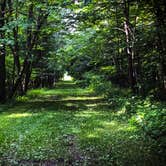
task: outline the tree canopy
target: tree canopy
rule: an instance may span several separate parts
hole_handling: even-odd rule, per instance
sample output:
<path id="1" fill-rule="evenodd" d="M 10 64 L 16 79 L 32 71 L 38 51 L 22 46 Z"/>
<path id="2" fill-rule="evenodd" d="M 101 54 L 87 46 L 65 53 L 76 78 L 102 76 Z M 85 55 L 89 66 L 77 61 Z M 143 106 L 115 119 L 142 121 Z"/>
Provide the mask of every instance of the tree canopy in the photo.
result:
<path id="1" fill-rule="evenodd" d="M 75 150 L 73 160 L 85 160 L 84 164 L 88 162 L 93 165 L 157 165 L 165 163 L 165 112 L 166 88 L 166 0 L 39 0 L 0 0 L 0 124 L 0 166 L 1 158 L 9 160 L 14 150 L 18 152 L 15 158 L 24 158 L 24 151 L 27 158 L 36 158 L 40 161 L 42 156 L 50 158 L 61 155 L 70 158 L 63 150 L 57 148 L 56 138 L 64 141 L 62 148 L 66 147 L 65 140 L 69 145 L 68 151 Z M 85 151 L 77 156 L 78 147 L 76 136 L 80 142 L 80 147 Z M 40 150 L 41 157 L 37 150 L 37 158 L 34 154 L 36 146 L 44 150 Z M 73 80 L 68 82 L 62 82 L 64 75 Z M 72 160 L 66 159 L 67 165 L 72 165 Z M 24 132 L 24 144 L 22 140 L 22 135 L 19 131 Z M 31 138 L 31 135 L 35 141 L 30 138 L 26 144 L 26 137 Z M 46 147 L 50 143 L 55 149 Z M 35 143 L 39 141 L 40 146 Z M 29 148 L 26 152 L 25 147 Z"/>
<path id="2" fill-rule="evenodd" d="M 104 77 L 116 84 L 126 87 L 130 87 L 134 93 L 145 95 L 152 93 L 160 98 L 164 98 L 165 88 L 165 24 L 165 1 L 130 1 L 126 0 L 108 1 L 87 0 L 83 1 L 47 1 L 49 0 L 35 1 L 3 0 L 1 4 L 1 40 L 1 56 L 0 60 L 1 64 L 1 68 L 0 72 L 1 78 L 1 99 L 3 102 L 6 98 L 10 98 L 17 94 L 23 94 L 27 91 L 28 87 L 39 86 L 42 81 L 53 82 L 62 76 L 66 70 L 77 79 L 83 79 L 84 75 L 89 72 L 95 73 Z"/>

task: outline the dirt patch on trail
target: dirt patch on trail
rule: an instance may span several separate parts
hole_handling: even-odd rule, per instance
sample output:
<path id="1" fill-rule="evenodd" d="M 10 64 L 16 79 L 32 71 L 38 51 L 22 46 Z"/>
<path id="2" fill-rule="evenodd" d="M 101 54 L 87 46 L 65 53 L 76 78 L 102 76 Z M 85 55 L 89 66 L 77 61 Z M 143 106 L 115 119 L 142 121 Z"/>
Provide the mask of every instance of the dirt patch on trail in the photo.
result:
<path id="1" fill-rule="evenodd" d="M 66 162 L 64 163 L 67 165 L 84 165 L 85 159 L 86 161 L 85 157 L 86 158 L 81 151 L 78 145 L 76 136 L 71 134 L 67 134 L 69 135 L 65 135 L 64 138 L 64 142 L 66 146 L 68 154 L 68 158 Z"/>
<path id="2" fill-rule="evenodd" d="M 84 165 L 85 161 L 85 158 L 81 152 L 78 145 L 76 136 L 71 134 L 67 134 L 62 136 L 64 146 L 66 147 L 67 156 L 64 157 L 66 158 L 63 158 L 64 156 L 61 158 L 60 158 L 53 160 L 49 160 L 31 161 L 21 161 L 19 162 L 19 166 L 73 166 L 77 165 L 81 166 Z"/>
<path id="3" fill-rule="evenodd" d="M 23 160 L 25 161 L 20 161 L 19 164 L 19 166 L 63 166 L 64 164 L 64 159 L 58 159 L 54 160 L 48 160 L 34 161 L 29 161 L 27 160 L 28 161 Z"/>
<path id="4" fill-rule="evenodd" d="M 0 165 L 11 166 L 77 166 L 75 165 L 83 166 L 87 162 L 86 155 L 82 153 L 82 152 L 79 147 L 78 143 L 77 138 L 75 135 L 71 134 L 66 134 L 68 135 L 64 135 L 60 138 L 63 140 L 63 145 L 65 148 L 66 152 L 65 156 L 60 157 L 60 158 L 48 160 L 16 160 L 13 162 L 11 161 L 13 160 L 8 158 L 4 159 L 0 159 Z"/>
<path id="5" fill-rule="evenodd" d="M 59 158 L 55 160 L 25 160 L 13 161 L 1 160 L 0 165 L 3 164 L 1 165 L 10 166 L 64 166 L 65 164 L 64 160 L 63 158 Z"/>

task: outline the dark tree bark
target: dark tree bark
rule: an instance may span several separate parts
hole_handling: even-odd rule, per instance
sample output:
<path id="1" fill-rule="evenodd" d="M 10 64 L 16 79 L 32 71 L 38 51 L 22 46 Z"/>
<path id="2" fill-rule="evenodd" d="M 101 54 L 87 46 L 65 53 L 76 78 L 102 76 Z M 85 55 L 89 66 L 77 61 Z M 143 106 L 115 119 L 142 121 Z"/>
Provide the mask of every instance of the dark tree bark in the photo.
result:
<path id="1" fill-rule="evenodd" d="M 14 61 L 13 66 L 12 81 L 12 85 L 14 85 L 16 77 L 17 74 L 17 78 L 20 72 L 20 67 L 19 52 L 19 48 L 18 33 L 18 26 L 16 25 L 13 29 L 14 45 L 12 45 L 14 46 L 10 45 L 11 53 L 12 51 Z M 9 13 L 8 17 L 8 21 L 11 21 L 18 20 L 18 0 L 15 1 L 15 6 L 16 6 L 14 9 L 14 1 L 10 0 L 8 0 L 8 9 Z M 14 14 L 16 15 L 13 15 Z"/>
<path id="2" fill-rule="evenodd" d="M 33 33 L 32 29 L 29 29 L 27 32 L 27 44 L 28 56 L 31 60 L 32 56 L 33 48 L 37 45 L 37 41 L 39 37 L 40 29 L 41 29 L 43 24 L 46 20 L 48 16 L 49 13 L 45 13 L 44 15 L 41 9 L 38 11 L 40 11 L 37 19 L 37 23 L 35 31 Z M 25 75 L 25 82 L 24 89 L 24 93 L 26 93 L 28 89 L 28 86 L 29 84 L 32 71 L 32 65 L 33 65 L 32 61 L 28 61 L 27 64 L 28 62 L 27 69 Z M 29 9 L 29 18 L 30 20 L 33 16 L 33 5 L 32 8 Z M 40 56 L 39 58 L 41 58 Z"/>
<path id="3" fill-rule="evenodd" d="M 159 73 L 160 83 L 160 87 L 162 90 L 166 90 L 166 64 L 165 60 L 166 56 L 166 47 L 165 42 L 166 42 L 165 38 L 166 36 L 163 34 L 165 34 L 166 22 L 166 18 L 165 20 L 166 14 L 166 4 L 165 0 L 158 1 L 156 0 L 152 0 L 153 8 L 155 14 L 156 22 L 157 41 L 157 46 L 159 54 L 159 60 L 160 66 Z"/>
<path id="4" fill-rule="evenodd" d="M 2 43 L 0 43 L 0 101 L 1 103 L 5 102 L 6 98 L 6 89 L 5 91 L 6 87 L 6 75 L 5 60 L 5 56 L 6 52 L 5 49 L 5 45 L 2 41 Z M 0 28 L 2 28 L 4 26 L 5 22 L 5 14 L 6 4 L 6 0 L 2 1 L 1 0 L 0 7 Z M 5 34 L 4 30 L 0 30 L 0 39 L 4 39 L 5 35 Z"/>
<path id="5" fill-rule="evenodd" d="M 23 93 L 27 93 L 26 92 L 28 88 L 29 80 L 30 82 L 31 71 L 32 61 L 31 63 L 32 53 L 33 46 L 32 44 L 32 40 L 33 36 L 32 31 L 32 25 L 30 25 L 27 30 L 27 54 L 26 56 L 28 57 L 27 62 L 26 71 L 25 69 L 25 74 Z M 28 17 L 28 19 L 29 21 L 33 19 L 33 10 L 34 6 L 33 3 L 32 3 L 29 8 Z"/>
<path id="6" fill-rule="evenodd" d="M 12 98 L 15 94 L 20 86 L 20 84 L 23 88 L 23 94 L 25 94 L 28 88 L 28 87 L 30 80 L 32 69 L 32 64 L 33 66 L 32 60 L 32 56 L 33 50 L 38 42 L 39 34 L 44 22 L 45 22 L 47 18 L 49 13 L 43 13 L 43 11 L 41 11 L 38 16 L 37 21 L 36 27 L 35 31 L 31 26 L 33 25 L 29 25 L 28 30 L 27 28 L 27 33 L 26 52 L 26 56 L 24 60 L 23 66 L 16 81 L 15 80 L 15 85 L 14 85 L 12 90 L 10 94 L 10 98 Z M 31 20 L 33 17 L 33 10 L 34 6 L 32 2 L 30 6 L 29 5 L 28 20 Z M 23 82 L 23 86 L 22 84 Z"/>
<path id="7" fill-rule="evenodd" d="M 134 71 L 134 63 L 133 65 L 134 57 L 134 51 L 133 44 L 134 46 L 133 41 L 134 43 L 133 38 L 133 34 L 134 36 L 131 26 L 129 16 L 129 9 L 130 5 L 128 0 L 123 0 L 124 8 L 123 10 L 124 14 L 125 21 L 124 22 L 124 28 L 126 40 L 126 51 L 128 58 L 128 73 L 130 86 L 133 92 L 135 92 L 136 78 L 135 80 Z"/>

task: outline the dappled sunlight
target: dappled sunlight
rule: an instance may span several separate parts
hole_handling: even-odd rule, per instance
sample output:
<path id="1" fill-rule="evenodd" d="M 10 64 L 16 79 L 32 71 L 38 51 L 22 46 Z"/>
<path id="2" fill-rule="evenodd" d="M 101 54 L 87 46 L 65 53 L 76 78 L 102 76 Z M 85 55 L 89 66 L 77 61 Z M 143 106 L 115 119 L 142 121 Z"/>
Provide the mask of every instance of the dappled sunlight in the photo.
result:
<path id="1" fill-rule="evenodd" d="M 99 138 L 99 134 L 97 133 L 90 133 L 85 136 L 88 138 Z"/>
<path id="2" fill-rule="evenodd" d="M 58 102 L 63 101 L 61 102 L 66 101 L 74 101 L 72 102 L 76 101 L 80 102 L 78 101 L 82 101 L 84 102 L 89 101 L 93 102 L 94 100 L 94 102 L 99 101 L 99 102 L 104 98 L 102 97 L 92 97 L 94 96 L 90 97 L 89 96 L 75 97 L 71 96 L 65 97 L 61 97 L 61 98 L 57 96 L 49 95 L 47 95 L 41 98 L 36 98 L 33 100 L 29 100 L 33 102 L 39 101 L 43 102 L 41 101 L 45 102 L 43 101 L 53 101 Z M 28 100 L 27 102 L 29 102 Z"/>
<path id="3" fill-rule="evenodd" d="M 118 111 L 117 112 L 116 114 L 119 115 L 123 115 L 126 111 L 125 107 L 124 107 Z"/>
<path id="4" fill-rule="evenodd" d="M 99 107 L 104 108 L 109 106 L 108 102 L 107 104 L 104 100 L 101 100 L 104 98 L 100 98 L 102 99 L 95 103 L 90 104 L 92 103 L 86 104 L 87 107 L 91 107 L 95 109 L 96 108 L 101 108 Z M 107 109 L 108 109 L 108 108 L 107 107 Z"/>
<path id="5" fill-rule="evenodd" d="M 145 114 L 144 113 L 140 113 L 135 116 L 135 120 L 139 123 L 143 123 L 144 118 Z"/>
<path id="6" fill-rule="evenodd" d="M 102 121 L 101 119 L 100 124 L 101 124 L 103 128 L 103 132 L 106 133 L 114 133 L 115 134 L 123 130 L 123 131 L 127 131 L 128 124 L 127 126 L 126 123 L 119 122 L 115 120 L 107 121 L 102 120 L 104 121 Z"/>
<path id="7" fill-rule="evenodd" d="M 6 109 L 5 113 L 0 113 L 0 121 L 2 124 L 0 127 L 0 152 L 8 156 L 10 151 L 15 153 L 16 157 L 24 158 L 26 156 L 33 159 L 40 160 L 41 156 L 45 158 L 60 158 L 68 155 L 68 149 L 72 146 L 77 146 L 81 153 L 88 155 L 92 154 L 95 155 L 99 152 L 103 152 L 103 155 L 107 155 L 110 151 L 107 147 L 112 147 L 111 155 L 116 150 L 120 156 L 125 154 L 128 149 L 130 144 L 130 153 L 138 153 L 141 157 L 143 149 L 140 149 L 136 143 L 138 142 L 136 133 L 138 130 L 136 126 L 130 125 L 127 118 L 123 116 L 126 110 L 125 107 L 116 111 L 117 110 L 111 108 L 107 102 L 100 96 L 95 95 L 91 92 L 83 89 L 77 89 L 77 93 L 73 92 L 73 88 L 67 88 L 67 83 L 65 83 L 66 89 L 50 89 L 52 90 L 43 89 L 38 91 L 42 94 L 31 99 L 16 102 L 12 107 Z M 138 114 L 135 119 L 140 122 L 144 115 Z M 10 145 L 15 146 L 17 151 L 13 152 Z M 33 90 L 30 92 L 33 97 L 33 95 Z M 145 145 L 143 142 L 141 146 Z"/>
<path id="8" fill-rule="evenodd" d="M 127 126 L 129 127 L 125 128 L 125 131 L 132 132 L 136 131 L 137 130 L 136 126 Z"/>
<path id="9" fill-rule="evenodd" d="M 32 90 L 27 93 L 27 97 L 32 98 L 40 97 L 43 98 L 54 97 L 52 98 L 57 97 L 70 97 L 68 96 L 72 97 L 72 96 L 80 98 L 85 97 L 89 97 L 89 95 L 90 95 L 94 92 L 88 89 L 84 89 L 84 90 L 79 88 L 69 89 L 61 89 L 57 88 L 59 89 L 38 89 Z"/>
<path id="10" fill-rule="evenodd" d="M 86 104 L 87 107 L 95 107 L 99 104 L 94 103 L 92 104 Z"/>
<path id="11" fill-rule="evenodd" d="M 74 116 L 79 118 L 80 117 L 91 117 L 100 116 L 101 115 L 102 117 L 103 114 L 99 112 L 92 110 L 94 111 L 90 110 L 86 110 L 88 111 L 82 111 L 75 114 Z"/>
<path id="12" fill-rule="evenodd" d="M 93 116 L 91 114 L 87 114 L 84 113 L 80 114 L 76 114 L 75 117 L 86 117 L 87 118 Z"/>
<path id="13" fill-rule="evenodd" d="M 89 100 L 99 100 L 103 99 L 103 97 L 97 96 L 88 96 L 74 97 L 71 96 L 63 98 L 62 97 L 61 101 L 74 100 L 79 101 L 79 100 L 83 101 L 86 100 L 84 101 Z"/>
<path id="14" fill-rule="evenodd" d="M 104 127 L 107 131 L 108 128 L 115 131 L 116 132 L 122 132 L 120 131 L 128 132 L 132 132 L 136 131 L 136 127 L 134 126 L 132 126 L 123 122 L 119 122 L 114 120 L 110 121 L 109 122 L 107 121 L 101 121 L 102 126 L 103 124 L 103 129 Z"/>
<path id="15" fill-rule="evenodd" d="M 104 121 L 100 123 L 105 127 L 112 127 L 116 126 L 117 128 L 118 124 L 117 121 L 113 121 L 113 120 L 109 122 L 108 121 Z"/>
<path id="16" fill-rule="evenodd" d="M 166 0 L 0 0 L 0 166 L 125 166 L 166 166 Z"/>
<path id="17" fill-rule="evenodd" d="M 33 115 L 30 113 L 14 113 L 9 115 L 6 117 L 11 118 L 16 118 L 29 117 Z"/>

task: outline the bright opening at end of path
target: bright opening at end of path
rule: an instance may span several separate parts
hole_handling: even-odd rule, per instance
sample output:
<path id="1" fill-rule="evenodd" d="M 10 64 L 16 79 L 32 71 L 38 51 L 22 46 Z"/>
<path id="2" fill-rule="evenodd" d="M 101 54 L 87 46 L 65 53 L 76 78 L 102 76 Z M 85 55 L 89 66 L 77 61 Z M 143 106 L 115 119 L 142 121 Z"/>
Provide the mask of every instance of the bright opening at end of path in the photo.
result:
<path id="1" fill-rule="evenodd" d="M 73 79 L 74 78 L 67 74 L 69 73 L 66 72 L 63 77 L 62 80 L 67 81 L 72 81 Z"/>

